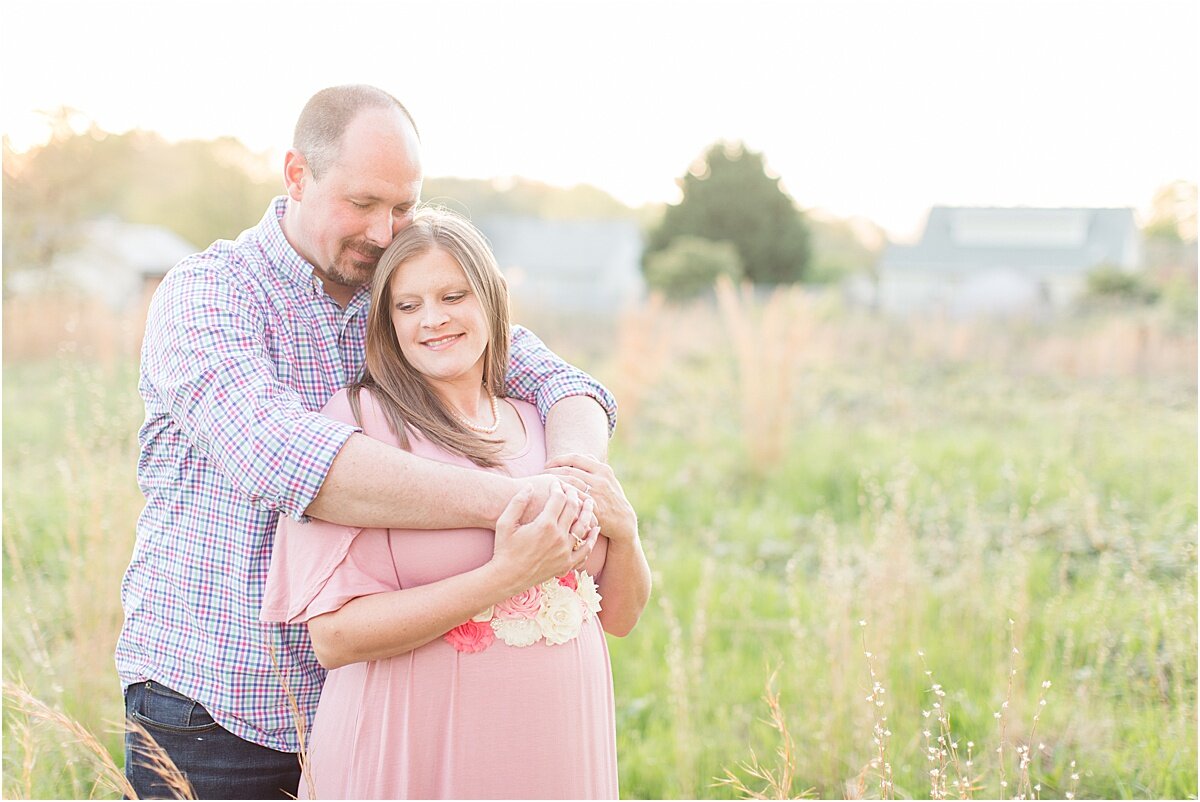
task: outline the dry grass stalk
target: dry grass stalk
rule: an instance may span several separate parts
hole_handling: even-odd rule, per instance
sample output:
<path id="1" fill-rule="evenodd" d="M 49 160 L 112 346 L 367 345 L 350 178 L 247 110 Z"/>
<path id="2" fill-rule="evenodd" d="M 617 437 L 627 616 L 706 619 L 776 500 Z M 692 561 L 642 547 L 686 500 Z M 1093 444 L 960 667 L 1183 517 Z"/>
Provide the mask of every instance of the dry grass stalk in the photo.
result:
<path id="1" fill-rule="evenodd" d="M 887 725 L 887 716 L 883 714 L 886 690 L 877 673 L 874 653 L 867 648 L 866 635 L 867 620 L 860 620 L 859 624 L 861 631 L 863 654 L 866 659 L 871 683 L 871 690 L 865 701 L 871 706 L 874 754 L 868 766 L 878 774 L 880 799 L 895 799 L 893 767 L 888 757 L 888 748 L 892 734 Z"/>
<path id="2" fill-rule="evenodd" d="M 765 784 L 759 788 L 751 788 L 731 769 L 725 767 L 725 777 L 715 778 L 714 786 L 728 786 L 740 799 L 775 800 L 810 798 L 815 796 L 815 788 L 808 788 L 793 796 L 792 790 L 796 771 L 797 754 L 794 741 L 788 728 L 778 692 L 774 689 L 778 670 L 774 670 L 768 679 L 764 698 L 770 712 L 769 725 L 779 733 L 779 744 L 776 748 L 777 763 L 775 767 L 766 766 L 761 763 L 752 749 L 750 759 L 737 764 L 739 769 Z"/>
<path id="3" fill-rule="evenodd" d="M 814 534 L 819 544 L 819 564 L 817 574 L 817 595 L 825 604 L 823 619 L 815 625 L 820 627 L 820 650 L 830 666 L 853 666 L 862 654 L 855 642 L 855 622 L 862 616 L 860 580 L 857 573 L 857 549 L 843 547 L 842 533 L 836 523 L 826 516 L 820 516 L 814 523 Z M 830 741 L 833 730 L 828 721 L 851 721 L 858 717 L 861 683 L 849 671 L 832 671 L 825 674 L 828 684 L 824 692 L 828 712 L 819 725 L 821 741 Z M 837 743 L 838 749 L 819 750 L 816 754 L 823 762 L 822 776 L 840 776 L 844 766 L 839 754 L 853 748 L 852 742 L 844 738 Z M 794 648 L 812 650 L 810 642 L 798 641 Z"/>
<path id="4" fill-rule="evenodd" d="M 619 412 L 623 421 L 635 421 L 651 390 L 658 381 L 671 355 L 670 340 L 664 334 L 664 297 L 656 292 L 650 295 L 644 305 L 629 310 L 623 315 L 617 330 L 617 341 L 609 383 L 619 402 Z M 629 426 L 618 426 L 616 436 L 626 437 L 634 429 Z"/>
<path id="5" fill-rule="evenodd" d="M 49 358 L 65 350 L 73 350 L 104 365 L 112 365 L 116 360 L 136 357 L 146 314 L 145 305 L 140 305 L 123 313 L 111 309 L 93 299 L 75 296 L 68 293 L 50 293 L 39 297 L 24 297 L 4 302 L 3 308 L 4 361 Z"/>
<path id="6" fill-rule="evenodd" d="M 695 611 L 689 635 L 688 674 L 693 684 L 701 683 L 704 673 L 704 662 L 705 648 L 708 632 L 708 622 L 710 603 L 713 590 L 716 586 L 716 561 L 709 552 L 704 558 L 701 565 L 701 572 L 692 606 Z"/>
<path id="7" fill-rule="evenodd" d="M 931 742 L 932 734 L 928 728 L 922 730 L 926 745 L 927 759 L 934 767 L 930 769 L 931 799 L 949 799 L 949 787 L 953 788 L 959 799 L 971 799 L 980 788 L 970 774 L 973 764 L 973 742 L 967 742 L 967 756 L 965 762 L 961 759 L 958 741 L 954 738 L 949 715 L 946 706 L 946 693 L 940 684 L 932 681 L 932 672 L 925 663 L 925 656 L 923 651 L 918 653 L 931 685 L 929 692 L 935 696 L 931 711 L 922 711 L 922 715 L 926 720 L 935 714 L 938 725 L 938 734 L 936 738 L 936 746 Z M 950 771 L 953 770 L 954 779 L 950 780 Z"/>
<path id="8" fill-rule="evenodd" d="M 658 594 L 657 598 L 662 609 L 668 632 L 667 655 L 667 664 L 669 683 L 669 703 L 672 710 L 675 756 L 680 786 L 680 796 L 684 798 L 696 798 L 693 782 L 696 761 L 694 732 L 692 724 L 691 693 L 692 678 L 688 669 L 688 661 L 685 655 L 682 626 L 668 594 Z M 661 577 L 655 576 L 655 583 L 661 586 Z"/>
<path id="9" fill-rule="evenodd" d="M 18 719 L 14 717 L 11 723 L 12 729 L 21 746 L 22 761 L 21 766 L 21 784 L 22 792 L 19 796 L 25 799 L 33 798 L 33 773 L 36 763 L 37 749 L 33 732 L 27 717 Z"/>
<path id="10" fill-rule="evenodd" d="M 309 756 L 306 739 L 307 731 L 307 723 L 306 718 L 300 709 L 299 704 L 278 663 L 277 651 L 273 643 L 268 643 L 268 650 L 272 663 L 273 668 L 280 682 L 288 701 L 289 710 L 293 719 L 293 723 L 297 734 L 299 747 L 298 759 L 303 776 L 306 782 L 309 799 L 318 799 L 314 778 L 310 770 Z"/>
<path id="11" fill-rule="evenodd" d="M 1033 758 L 1032 745 L 1035 741 L 1036 732 L 1041 713 L 1047 703 L 1046 698 L 1046 692 L 1051 686 L 1051 681 L 1045 679 L 1042 683 L 1036 711 L 1033 717 L 1028 737 L 1026 743 L 1015 748 L 1020 757 L 1019 766 L 1018 799 L 1033 799 L 1040 798 L 1041 784 L 1032 782 L 1030 768 Z M 1039 743 L 1037 749 L 1038 754 L 1044 753 L 1045 743 Z"/>
<path id="12" fill-rule="evenodd" d="M 717 301 L 725 324 L 734 342 L 741 407 L 741 420 L 748 457 L 757 468 L 769 468 L 777 464 L 785 454 L 791 420 L 796 372 L 794 362 L 809 324 L 802 296 L 796 291 L 781 289 L 775 291 L 759 312 L 750 285 L 744 285 L 739 291 L 727 277 L 722 277 L 716 284 Z"/>
<path id="13" fill-rule="evenodd" d="M 868 482 L 865 492 L 877 495 L 872 504 L 871 537 L 864 560 L 865 584 L 870 590 L 863 599 L 861 615 L 871 621 L 875 639 L 875 652 L 890 653 L 898 633 L 908 630 L 912 610 L 906 601 L 919 585 L 922 571 L 914 520 L 920 513 L 912 503 L 912 486 L 917 473 L 916 465 L 906 460 L 899 465 L 883 487 Z"/>
<path id="14" fill-rule="evenodd" d="M 1073 800 L 1077 797 L 1078 785 L 1080 777 L 1075 760 L 1070 761 L 1070 769 L 1071 773 L 1070 777 L 1071 783 L 1069 790 L 1065 792 L 1065 800 Z"/>
<path id="15" fill-rule="evenodd" d="M 1007 793 L 1008 783 L 1006 775 L 1004 749 L 1007 742 L 1007 718 L 1005 714 L 1009 708 L 1012 698 L 1014 679 L 1017 673 L 1016 664 L 1016 659 L 1020 652 L 1016 644 L 1014 632 L 1015 622 L 1010 618 L 1008 622 L 1010 638 L 1010 650 L 1006 694 L 999 710 L 992 715 L 998 721 L 999 735 L 999 744 L 996 750 L 1001 797 Z"/>
<path id="16" fill-rule="evenodd" d="M 666 649 L 669 691 L 668 700 L 672 712 L 675 755 L 679 785 L 679 797 L 696 798 L 696 780 L 700 741 L 692 723 L 697 717 L 693 707 L 694 700 L 700 697 L 699 689 L 704 682 L 710 599 L 715 585 L 716 561 L 709 555 L 702 563 L 694 597 L 687 607 L 694 611 L 688 636 L 684 636 L 683 625 L 669 594 L 656 595 L 666 623 L 668 639 Z M 654 577 L 655 583 L 662 585 L 662 577 L 656 573 Z"/>
<path id="17" fill-rule="evenodd" d="M 71 717 L 36 698 L 21 684 L 5 681 L 3 687 L 3 693 L 8 702 L 27 719 L 44 723 L 67 735 L 70 743 L 79 745 L 96 769 L 96 784 L 115 794 L 132 799 L 139 798 L 123 772 L 114 762 L 106 749 L 88 729 Z M 163 779 L 165 787 L 181 799 L 194 799 L 195 795 L 188 781 L 166 754 L 136 722 L 129 722 L 130 728 L 141 737 L 142 741 L 150 745 L 143 751 L 154 771 Z M 31 737 L 27 737 L 29 727 L 25 722 L 21 737 L 25 753 L 23 760 L 23 782 L 26 790 L 32 792 L 32 773 L 34 758 L 31 753 L 35 751 Z"/>
<path id="18" fill-rule="evenodd" d="M 125 724 L 127 728 L 136 738 L 136 743 L 133 748 L 138 755 L 144 758 L 152 773 L 160 779 L 160 785 L 169 796 L 167 798 L 188 800 L 199 798 L 186 776 L 175 764 L 167 753 L 140 723 L 127 719 Z M 136 796 L 126 793 L 129 798 L 137 798 Z"/>

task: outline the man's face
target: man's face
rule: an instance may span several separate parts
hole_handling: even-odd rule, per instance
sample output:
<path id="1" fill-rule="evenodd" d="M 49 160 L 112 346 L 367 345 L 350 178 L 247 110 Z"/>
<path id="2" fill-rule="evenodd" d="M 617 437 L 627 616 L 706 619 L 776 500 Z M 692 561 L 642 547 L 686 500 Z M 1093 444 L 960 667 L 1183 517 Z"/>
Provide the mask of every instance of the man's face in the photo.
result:
<path id="1" fill-rule="evenodd" d="M 312 265 L 330 295 L 340 300 L 348 298 L 360 286 L 371 281 L 379 258 L 397 233 L 410 223 L 413 209 L 419 201 L 422 181 L 418 142 L 410 123 L 398 110 L 370 109 L 360 112 L 345 131 L 336 157 L 317 179 L 304 169 L 297 191 L 290 186 L 296 212 L 285 227 L 290 242 Z"/>

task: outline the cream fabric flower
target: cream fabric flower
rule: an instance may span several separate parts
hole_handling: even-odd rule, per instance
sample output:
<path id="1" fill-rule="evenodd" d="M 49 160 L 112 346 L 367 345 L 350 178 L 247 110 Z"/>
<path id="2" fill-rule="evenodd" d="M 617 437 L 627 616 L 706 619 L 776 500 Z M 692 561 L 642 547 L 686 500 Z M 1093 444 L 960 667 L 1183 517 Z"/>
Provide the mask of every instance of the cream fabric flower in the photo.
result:
<path id="1" fill-rule="evenodd" d="M 576 591 L 586 610 L 585 620 L 591 620 L 592 615 L 600 611 L 602 597 L 599 593 L 594 578 L 581 570 L 578 574 L 578 586 Z"/>
<path id="2" fill-rule="evenodd" d="M 541 629 L 536 619 L 528 618 L 494 618 L 491 623 L 492 628 L 498 638 L 509 646 L 518 647 L 527 647 L 537 642 L 542 636 Z"/>
<path id="3" fill-rule="evenodd" d="M 584 607 L 575 591 L 557 584 L 548 589 L 544 584 L 542 606 L 536 619 L 542 634 L 548 644 L 553 645 L 565 643 L 578 635 L 583 622 Z"/>

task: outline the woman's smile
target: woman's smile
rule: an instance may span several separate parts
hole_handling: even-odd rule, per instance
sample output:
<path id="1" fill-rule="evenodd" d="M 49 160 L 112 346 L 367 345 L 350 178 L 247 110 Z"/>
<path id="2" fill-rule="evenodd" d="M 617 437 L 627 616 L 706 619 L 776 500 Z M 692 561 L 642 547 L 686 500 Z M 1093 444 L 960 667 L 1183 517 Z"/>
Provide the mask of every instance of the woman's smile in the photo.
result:
<path id="1" fill-rule="evenodd" d="M 464 335 L 460 333 L 422 341 L 422 345 L 433 350 L 443 350 L 460 340 Z"/>

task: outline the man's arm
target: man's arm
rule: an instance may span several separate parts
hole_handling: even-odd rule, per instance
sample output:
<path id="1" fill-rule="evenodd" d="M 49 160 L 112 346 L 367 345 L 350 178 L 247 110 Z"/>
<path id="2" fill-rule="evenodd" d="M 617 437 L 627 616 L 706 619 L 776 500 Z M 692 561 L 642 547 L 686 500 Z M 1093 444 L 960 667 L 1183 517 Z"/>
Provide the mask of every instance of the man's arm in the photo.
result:
<path id="1" fill-rule="evenodd" d="M 149 315 L 143 361 L 145 388 L 193 446 L 215 463 L 236 489 L 255 505 L 297 518 L 309 514 L 346 525 L 410 528 L 490 527 L 519 488 L 533 483 L 536 497 L 544 498 L 553 480 L 548 477 L 518 480 L 434 462 L 355 434 L 352 416 L 340 421 L 306 409 L 297 391 L 279 381 L 263 340 L 264 313 L 255 300 L 229 284 L 200 258 L 175 268 L 157 293 Z M 557 399 L 577 392 L 608 393 L 603 388 L 561 361 L 530 335 L 540 350 L 533 359 L 553 393 L 534 387 L 547 411 Z M 576 448 L 593 452 L 599 447 L 584 440 Z M 566 431 L 575 431 L 578 424 L 567 418 Z M 596 386 L 579 390 L 586 381 Z"/>
<path id="2" fill-rule="evenodd" d="M 321 486 L 328 466 L 357 427 L 319 415 L 308 408 L 297 390 L 279 380 L 267 337 L 269 311 L 250 293 L 228 281 L 227 255 L 207 253 L 184 260 L 169 273 L 155 294 L 147 318 L 140 389 L 147 403 L 147 449 L 167 448 L 174 455 L 184 444 L 213 465 L 240 496 L 259 508 L 298 517 Z"/>
<path id="3" fill-rule="evenodd" d="M 533 484 L 535 499 L 544 500 L 553 483 L 547 475 L 516 480 L 496 473 L 476 471 L 427 460 L 362 435 L 352 435 L 339 452 L 315 498 L 305 512 L 309 516 L 354 526 L 430 529 L 470 526 L 490 528 L 519 488 Z M 508 380 L 509 392 L 536 404 L 545 416 L 548 458 L 582 453 L 603 461 L 607 456 L 608 436 L 615 422 L 616 402 L 603 385 L 554 355 L 534 334 L 520 327 L 514 327 L 512 363 Z M 340 420 L 353 421 L 348 405 L 343 409 L 326 408 L 325 413 Z M 576 528 L 576 535 L 584 536 L 588 528 L 582 520 Z"/>
<path id="4" fill-rule="evenodd" d="M 607 456 L 608 437 L 616 425 L 617 401 L 604 386 L 587 374 L 568 364 L 551 351 L 530 331 L 520 326 L 513 326 L 511 362 L 506 384 L 509 394 L 537 405 L 546 426 L 547 451 L 550 458 L 571 453 L 587 454 L 602 460 Z"/>
<path id="5" fill-rule="evenodd" d="M 563 398 L 551 407 L 546 420 L 546 436 L 547 458 L 551 459 L 569 454 L 584 454 L 602 461 L 607 461 L 608 445 L 608 432 L 606 411 L 593 397 L 584 395 Z"/>
<path id="6" fill-rule="evenodd" d="M 551 485 L 545 476 L 516 480 L 494 473 L 469 470 L 426 460 L 359 434 L 349 438 L 330 468 L 324 483 L 305 513 L 313 517 L 356 526 L 431 529 L 470 526 L 490 528 L 516 492 L 529 483 L 535 484 L 535 498 L 544 499 Z M 536 404 L 545 418 L 547 458 L 583 453 L 603 462 L 607 457 L 608 438 L 616 416 L 616 401 L 599 382 L 560 359 L 532 333 L 518 326 L 513 330 L 513 354 L 507 383 L 510 394 Z M 350 420 L 348 407 L 335 417 Z"/>
<path id="7" fill-rule="evenodd" d="M 318 493 L 306 510 L 306 515 L 337 523 L 363 527 L 433 529 L 468 527 L 491 528 L 509 501 L 527 481 L 522 482 L 494 472 L 473 470 L 425 459 L 360 434 L 354 434 L 346 442 L 334 460 Z M 546 493 L 551 484 L 543 479 Z"/>
<path id="8" fill-rule="evenodd" d="M 443 529 L 469 526 L 491 528 L 512 497 L 524 486 L 534 490 L 534 499 L 541 505 L 558 480 L 547 475 L 514 479 L 503 474 L 460 467 L 420 457 L 364 434 L 352 434 L 330 466 L 324 483 L 305 513 L 309 516 L 345 525 L 381 528 Z M 369 392 L 360 394 L 360 415 L 366 433 L 378 433 L 389 425 Z M 356 419 L 346 391 L 339 392 L 326 404 L 321 413 L 334 421 L 353 425 Z M 589 506 L 586 520 L 579 521 L 574 534 L 585 538 L 594 518 Z"/>
<path id="9" fill-rule="evenodd" d="M 218 270 L 210 269 L 201 256 L 177 266 L 161 287 L 149 312 L 143 358 L 143 391 L 154 407 L 169 416 L 181 436 L 216 466 L 238 492 L 255 505 L 300 519 L 307 513 L 344 525 L 418 528 L 491 527 L 511 497 L 529 482 L 423 459 L 355 433 L 358 428 L 349 409 L 327 416 L 307 409 L 297 391 L 279 380 L 264 341 L 265 318 L 257 301 L 224 280 Z M 543 479 L 543 498 L 552 479 Z"/>

